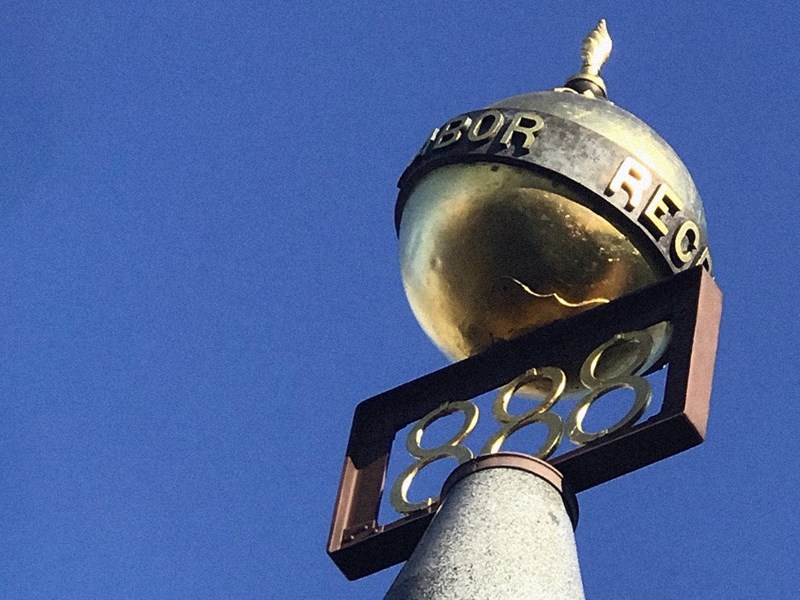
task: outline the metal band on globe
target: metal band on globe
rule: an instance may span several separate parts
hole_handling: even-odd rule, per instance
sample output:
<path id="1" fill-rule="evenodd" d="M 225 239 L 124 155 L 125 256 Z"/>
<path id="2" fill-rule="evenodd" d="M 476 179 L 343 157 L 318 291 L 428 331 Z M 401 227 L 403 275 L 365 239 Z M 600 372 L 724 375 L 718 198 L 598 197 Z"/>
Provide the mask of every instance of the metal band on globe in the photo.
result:
<path id="1" fill-rule="evenodd" d="M 540 110 L 532 111 L 498 107 L 469 112 L 458 116 L 435 130 L 401 177 L 398 186 L 400 190 L 395 211 L 395 222 L 398 232 L 406 201 L 416 183 L 429 172 L 446 164 L 470 162 L 498 162 L 535 169 L 545 169 L 582 190 L 577 198 L 629 236 L 639 248 L 658 261 L 665 274 L 680 272 L 701 264 L 712 271 L 703 215 L 694 213 L 691 205 L 685 202 L 678 182 L 669 180 L 637 153 L 583 125 Z"/>

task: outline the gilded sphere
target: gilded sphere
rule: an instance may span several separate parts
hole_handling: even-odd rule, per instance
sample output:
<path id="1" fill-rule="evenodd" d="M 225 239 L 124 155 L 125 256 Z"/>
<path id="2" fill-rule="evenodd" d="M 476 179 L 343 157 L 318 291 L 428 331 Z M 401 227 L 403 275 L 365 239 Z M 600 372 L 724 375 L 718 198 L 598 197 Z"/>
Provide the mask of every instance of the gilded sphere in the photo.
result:
<path id="1" fill-rule="evenodd" d="M 609 102 L 561 92 L 545 92 L 513 97 L 485 110 L 513 115 L 525 110 L 542 120 L 533 149 L 513 153 L 512 141 L 527 142 L 525 129 L 518 138 L 503 134 L 498 119 L 478 116 L 451 121 L 439 131 L 439 155 L 435 136 L 401 178 L 398 218 L 402 280 L 413 312 L 429 337 L 451 360 L 459 360 L 485 350 L 496 341 L 510 339 L 558 319 L 564 319 L 651 284 L 690 264 L 669 264 L 668 236 L 651 235 L 635 215 L 625 214 L 623 192 L 611 199 L 602 192 L 623 156 L 633 156 L 666 183 L 682 205 L 679 215 L 653 212 L 672 232 L 678 228 L 679 218 L 691 218 L 697 229 L 678 246 L 679 256 L 698 256 L 705 246 L 705 219 L 699 195 L 683 163 L 669 146 L 643 122 Z M 599 173 L 594 189 L 570 173 Z M 603 164 L 604 155 L 593 140 L 608 141 L 608 165 Z M 497 138 L 481 147 L 491 127 L 498 131 Z M 572 145 L 587 149 L 570 153 Z M 491 143 L 501 149 L 492 154 Z"/>

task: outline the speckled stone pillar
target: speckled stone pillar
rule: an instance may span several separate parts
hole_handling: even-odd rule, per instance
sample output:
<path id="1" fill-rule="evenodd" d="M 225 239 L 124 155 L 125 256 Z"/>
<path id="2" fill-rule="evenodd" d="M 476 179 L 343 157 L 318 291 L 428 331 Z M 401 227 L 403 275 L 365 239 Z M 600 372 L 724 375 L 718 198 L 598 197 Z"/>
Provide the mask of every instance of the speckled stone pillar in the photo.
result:
<path id="1" fill-rule="evenodd" d="M 563 489 L 561 474 L 544 461 L 510 453 L 482 456 L 460 466 L 448 479 L 443 488 L 443 503 L 412 555 L 385 596 L 386 600 L 582 600 L 584 596 L 573 531 L 573 521 L 577 522 L 577 504 L 573 495 Z"/>

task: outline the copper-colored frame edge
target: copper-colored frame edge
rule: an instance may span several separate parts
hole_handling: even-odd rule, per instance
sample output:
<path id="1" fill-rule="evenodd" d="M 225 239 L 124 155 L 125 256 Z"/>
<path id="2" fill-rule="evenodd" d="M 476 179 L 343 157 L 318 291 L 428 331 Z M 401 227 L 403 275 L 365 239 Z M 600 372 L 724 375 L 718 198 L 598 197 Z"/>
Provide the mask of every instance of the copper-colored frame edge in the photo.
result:
<path id="1" fill-rule="evenodd" d="M 691 325 L 691 330 L 683 331 L 683 344 L 689 346 L 687 363 L 680 369 L 683 380 L 676 382 L 671 363 L 662 411 L 650 420 L 585 448 L 572 451 L 551 462 L 563 472 L 575 491 L 581 491 L 695 446 L 704 440 L 721 309 L 721 293 L 709 275 L 699 267 L 609 304 L 573 318 L 609 322 L 608 309 L 625 308 L 628 303 L 643 304 L 664 291 L 675 291 L 678 308 L 692 312 L 677 316 L 677 320 Z M 389 456 L 399 414 L 408 412 L 409 407 L 396 405 L 391 400 L 416 386 L 426 391 L 432 386 L 436 397 L 449 390 L 439 380 L 456 379 L 459 365 L 468 372 L 492 370 L 492 349 L 483 354 L 442 369 L 362 402 L 355 413 L 329 540 L 328 553 L 348 578 L 356 579 L 390 566 L 407 558 L 431 520 L 435 506 L 385 526 L 378 526 L 376 520 Z M 521 337 L 496 351 L 509 358 L 525 343 Z M 557 339 L 570 323 L 563 321 L 523 337 L 528 338 L 552 328 Z M 353 459 L 366 443 L 372 442 L 367 460 L 359 468 Z M 355 503 L 359 489 L 373 499 L 361 504 Z M 669 312 L 661 303 L 643 317 Z M 383 411 L 387 405 L 394 414 L 393 424 Z M 489 381 L 487 391 L 503 384 Z M 636 319 L 625 316 L 622 320 L 627 323 Z M 606 315 L 592 319 L 596 312 Z M 369 423 L 368 436 L 363 425 Z"/>

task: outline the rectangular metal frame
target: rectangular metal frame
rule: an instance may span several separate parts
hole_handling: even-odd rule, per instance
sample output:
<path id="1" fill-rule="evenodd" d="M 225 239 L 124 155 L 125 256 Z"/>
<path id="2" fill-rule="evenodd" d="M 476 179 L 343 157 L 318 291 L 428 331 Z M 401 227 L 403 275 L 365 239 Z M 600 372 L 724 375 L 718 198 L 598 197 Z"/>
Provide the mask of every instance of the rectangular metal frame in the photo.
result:
<path id="1" fill-rule="evenodd" d="M 643 422 L 611 434 L 549 461 L 560 471 L 576 493 L 648 465 L 700 444 L 705 436 L 721 309 L 721 292 L 704 268 L 698 267 L 564 321 L 558 321 L 510 341 L 497 343 L 486 351 L 365 400 L 356 407 L 333 518 L 327 553 L 349 579 L 357 579 L 408 559 L 437 509 L 437 504 L 386 525 L 379 525 L 377 521 L 391 449 L 396 433 L 444 403 L 469 400 L 504 385 L 534 366 L 558 365 L 568 369 L 576 367 L 590 351 L 617 333 L 644 329 L 665 319 L 673 325 L 672 338 L 665 356 L 668 369 L 661 412 Z"/>

